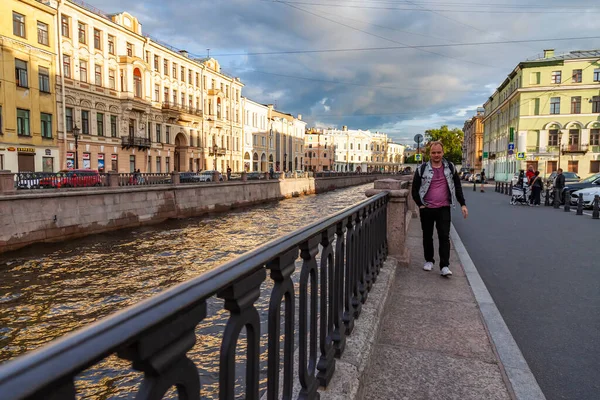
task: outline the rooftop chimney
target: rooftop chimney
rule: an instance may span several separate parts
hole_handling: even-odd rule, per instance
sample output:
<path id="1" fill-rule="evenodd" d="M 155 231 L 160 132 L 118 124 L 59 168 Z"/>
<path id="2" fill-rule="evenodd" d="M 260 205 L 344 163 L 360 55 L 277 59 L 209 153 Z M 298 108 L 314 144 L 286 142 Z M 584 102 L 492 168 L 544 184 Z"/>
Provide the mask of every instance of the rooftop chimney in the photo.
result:
<path id="1" fill-rule="evenodd" d="M 187 50 L 180 50 L 179 53 L 185 57 L 187 58 L 189 57 L 188 54 Z"/>
<path id="2" fill-rule="evenodd" d="M 347 131 L 348 130 L 347 126 L 342 126 L 342 131 Z"/>
<path id="3" fill-rule="evenodd" d="M 544 50 L 544 57 L 545 59 L 554 57 L 554 49 L 548 49 Z"/>
<path id="4" fill-rule="evenodd" d="M 297 119 L 301 121 L 302 119 L 302 114 L 298 114 Z"/>

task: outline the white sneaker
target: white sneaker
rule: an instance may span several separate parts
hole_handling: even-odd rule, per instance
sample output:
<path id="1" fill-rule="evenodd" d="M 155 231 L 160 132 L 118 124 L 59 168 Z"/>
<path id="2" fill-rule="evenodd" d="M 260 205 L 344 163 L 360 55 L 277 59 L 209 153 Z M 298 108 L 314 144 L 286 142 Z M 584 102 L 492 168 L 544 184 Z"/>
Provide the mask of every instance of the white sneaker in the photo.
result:
<path id="1" fill-rule="evenodd" d="M 449 269 L 448 267 L 443 267 L 441 270 L 441 275 L 444 276 L 451 276 L 452 274 L 452 273 Z"/>
<path id="2" fill-rule="evenodd" d="M 433 267 L 433 263 L 431 262 L 426 262 L 423 267 L 423 270 L 427 271 L 431 271 Z"/>

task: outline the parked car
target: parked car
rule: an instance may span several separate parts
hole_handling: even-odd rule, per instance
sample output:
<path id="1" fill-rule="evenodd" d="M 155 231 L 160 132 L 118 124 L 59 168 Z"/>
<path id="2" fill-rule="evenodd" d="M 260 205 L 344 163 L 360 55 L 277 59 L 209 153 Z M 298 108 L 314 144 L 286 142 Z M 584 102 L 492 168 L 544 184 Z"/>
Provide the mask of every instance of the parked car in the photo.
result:
<path id="1" fill-rule="evenodd" d="M 179 174 L 180 179 L 180 183 L 193 183 L 202 182 L 202 180 L 200 174 L 192 172 L 183 172 Z"/>
<path id="2" fill-rule="evenodd" d="M 565 199 L 570 198 L 572 193 L 579 190 L 591 188 L 596 188 L 600 187 L 600 173 L 591 176 L 585 179 L 575 183 L 567 183 L 561 194 L 561 203 L 564 203 Z"/>
<path id="3" fill-rule="evenodd" d="M 265 179 L 264 173 L 260 172 L 248 172 L 246 176 L 247 180 L 260 180 Z"/>
<path id="4" fill-rule="evenodd" d="M 219 181 L 223 181 L 223 177 L 221 173 L 219 171 L 213 170 L 205 170 L 207 171 L 203 171 L 198 174 L 199 180 L 201 182 L 209 182 L 213 181 L 215 171 L 218 175 L 219 179 Z"/>
<path id="5" fill-rule="evenodd" d="M 465 174 L 469 172 L 469 168 L 463 167 L 462 167 L 459 172 L 459 177 L 461 177 L 462 178 Z"/>
<path id="6" fill-rule="evenodd" d="M 578 202 L 579 194 L 583 194 L 583 208 L 592 208 L 593 206 L 594 197 L 597 195 L 600 196 L 600 186 L 597 187 L 594 187 L 575 191 L 571 193 L 571 201 L 570 201 L 572 205 L 576 205 Z"/>
<path id="7" fill-rule="evenodd" d="M 576 183 L 580 181 L 581 179 L 576 173 L 572 172 L 564 171 L 563 174 L 565 177 L 565 185 L 569 185 L 571 183 Z M 547 186 L 552 187 L 554 186 L 554 181 L 556 177 L 557 174 L 554 170 L 547 179 L 546 184 L 547 182 Z"/>
<path id="8" fill-rule="evenodd" d="M 469 181 L 471 176 L 473 175 L 469 172 L 467 172 L 463 175 L 462 179 L 466 181 Z"/>
<path id="9" fill-rule="evenodd" d="M 41 187 L 48 188 L 77 187 L 83 187 L 102 186 L 102 180 L 100 175 L 97 170 L 85 169 L 78 169 L 74 170 L 61 170 L 54 176 L 40 179 L 39 183 Z"/>

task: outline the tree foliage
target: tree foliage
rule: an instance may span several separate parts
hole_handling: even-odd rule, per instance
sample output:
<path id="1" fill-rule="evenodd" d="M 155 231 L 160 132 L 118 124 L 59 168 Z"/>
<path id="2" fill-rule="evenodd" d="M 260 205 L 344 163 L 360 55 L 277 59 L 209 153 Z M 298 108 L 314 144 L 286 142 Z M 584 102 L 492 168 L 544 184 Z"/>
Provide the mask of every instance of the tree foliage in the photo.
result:
<path id="1" fill-rule="evenodd" d="M 462 149 L 464 134 L 462 130 L 457 128 L 450 130 L 446 124 L 437 129 L 430 129 L 425 132 L 425 136 L 426 142 L 437 141 L 441 141 L 444 146 L 444 158 L 456 164 L 460 164 L 462 161 Z M 429 146 L 426 146 L 424 160 L 429 160 Z"/>

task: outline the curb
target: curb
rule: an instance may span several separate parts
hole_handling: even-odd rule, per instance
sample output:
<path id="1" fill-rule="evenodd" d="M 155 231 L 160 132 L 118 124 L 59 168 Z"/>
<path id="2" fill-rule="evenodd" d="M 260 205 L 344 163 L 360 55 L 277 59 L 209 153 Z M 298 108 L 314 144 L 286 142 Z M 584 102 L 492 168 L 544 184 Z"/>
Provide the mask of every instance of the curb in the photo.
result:
<path id="1" fill-rule="evenodd" d="M 450 235 L 455 248 L 481 312 L 484 323 L 491 338 L 491 343 L 499 357 L 501 370 L 503 369 L 507 380 L 507 384 L 512 390 L 517 400 L 547 400 L 544 395 L 498 309 L 459 236 L 452 223 Z"/>

